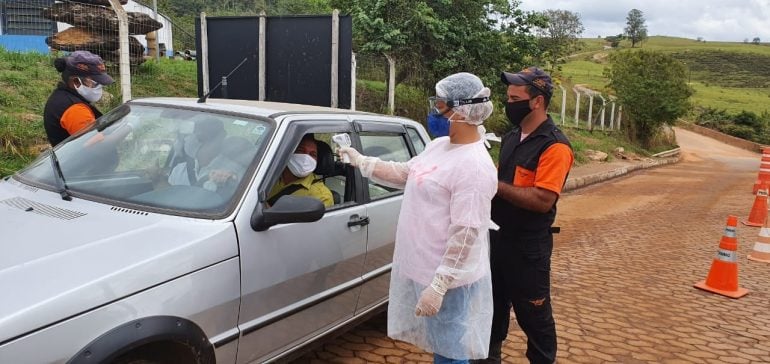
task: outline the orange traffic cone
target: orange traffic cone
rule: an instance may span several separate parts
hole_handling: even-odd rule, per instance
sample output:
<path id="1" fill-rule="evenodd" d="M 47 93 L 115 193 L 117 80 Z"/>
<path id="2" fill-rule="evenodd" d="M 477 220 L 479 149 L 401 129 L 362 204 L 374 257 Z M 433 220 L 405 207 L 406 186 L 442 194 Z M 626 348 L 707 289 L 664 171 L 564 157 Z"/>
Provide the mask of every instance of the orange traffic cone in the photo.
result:
<path id="1" fill-rule="evenodd" d="M 713 261 L 706 280 L 698 282 L 694 286 L 701 289 L 733 298 L 739 298 L 750 292 L 747 289 L 739 288 L 738 281 L 737 248 L 738 244 L 736 236 L 737 217 L 728 215 L 727 224 L 723 236 L 720 241 L 719 248 L 716 258 Z"/>
<path id="2" fill-rule="evenodd" d="M 768 184 L 762 182 L 760 189 L 756 193 L 756 198 L 749 216 L 747 220 L 742 221 L 743 224 L 749 226 L 759 227 L 763 226 L 768 214 Z"/>
<path id="3" fill-rule="evenodd" d="M 770 219 L 766 219 L 764 226 L 760 230 L 759 235 L 751 253 L 748 254 L 748 259 L 761 262 L 770 263 Z"/>
<path id="4" fill-rule="evenodd" d="M 770 183 L 770 147 L 762 147 L 762 155 L 760 167 L 757 179 L 753 187 L 753 192 L 755 195 L 763 183 Z"/>

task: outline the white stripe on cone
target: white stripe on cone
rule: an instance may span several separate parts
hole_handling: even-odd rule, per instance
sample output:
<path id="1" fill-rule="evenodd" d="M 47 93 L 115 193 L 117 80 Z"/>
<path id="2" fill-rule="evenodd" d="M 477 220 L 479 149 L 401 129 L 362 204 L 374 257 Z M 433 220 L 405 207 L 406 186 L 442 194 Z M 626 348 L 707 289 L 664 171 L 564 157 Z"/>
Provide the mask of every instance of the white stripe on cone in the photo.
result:
<path id="1" fill-rule="evenodd" d="M 758 242 L 756 242 L 753 249 L 754 252 L 770 254 L 770 244 Z"/>

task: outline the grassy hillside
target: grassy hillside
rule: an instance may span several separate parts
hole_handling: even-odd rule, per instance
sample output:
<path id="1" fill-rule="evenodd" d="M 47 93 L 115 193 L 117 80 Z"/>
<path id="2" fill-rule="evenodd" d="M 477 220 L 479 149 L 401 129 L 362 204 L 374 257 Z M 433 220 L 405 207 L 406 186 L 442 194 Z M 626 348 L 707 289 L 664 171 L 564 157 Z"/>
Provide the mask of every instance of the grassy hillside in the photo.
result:
<path id="1" fill-rule="evenodd" d="M 770 98 L 770 47 L 764 43 L 759 45 L 739 43 L 715 42 L 699 42 L 689 39 L 666 37 L 651 37 L 642 44 L 642 48 L 662 51 L 670 54 L 687 65 L 690 70 L 688 76 L 691 85 L 696 92 L 692 99 L 696 106 L 710 107 L 724 109 L 732 112 L 749 111 L 760 113 L 767 111 Z M 607 79 L 602 75 L 607 62 L 607 56 L 612 52 L 630 49 L 630 42 L 623 41 L 619 50 L 599 50 L 579 54 L 563 66 L 562 75 L 569 84 L 582 84 L 602 92 L 606 89 Z M 598 43 L 596 38 L 584 42 Z"/>

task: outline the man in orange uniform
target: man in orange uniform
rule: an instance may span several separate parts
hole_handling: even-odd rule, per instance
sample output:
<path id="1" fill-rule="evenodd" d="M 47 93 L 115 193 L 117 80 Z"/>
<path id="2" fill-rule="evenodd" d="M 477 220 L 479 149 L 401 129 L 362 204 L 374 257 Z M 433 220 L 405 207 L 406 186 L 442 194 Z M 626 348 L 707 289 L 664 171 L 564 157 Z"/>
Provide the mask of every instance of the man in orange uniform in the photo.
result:
<path id="1" fill-rule="evenodd" d="M 516 73 L 503 72 L 501 78 L 507 89 L 506 114 L 514 129 L 503 137 L 499 160 L 497 193 L 492 203 L 492 220 L 501 227 L 499 231 L 492 231 L 490 237 L 490 255 L 492 274 L 494 310 L 489 357 L 480 363 L 501 363 L 501 347 L 508 333 L 511 306 L 515 312 L 517 322 L 527 336 L 527 357 L 531 363 L 553 363 L 556 358 L 556 334 L 550 299 L 550 261 L 553 245 L 552 226 L 556 213 L 556 203 L 573 162 L 573 154 L 568 139 L 554 124 L 547 112 L 553 89 L 551 77 L 539 68 L 531 67 Z"/>

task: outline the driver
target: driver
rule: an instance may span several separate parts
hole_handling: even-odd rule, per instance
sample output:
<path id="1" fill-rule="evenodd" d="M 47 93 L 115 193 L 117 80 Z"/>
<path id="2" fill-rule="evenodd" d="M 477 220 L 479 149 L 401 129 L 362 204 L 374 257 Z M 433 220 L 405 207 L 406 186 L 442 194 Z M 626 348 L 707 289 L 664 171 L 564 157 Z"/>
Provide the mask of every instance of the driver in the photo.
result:
<path id="1" fill-rule="evenodd" d="M 318 153 L 318 148 L 315 140 L 313 134 L 306 134 L 292 155 L 287 166 L 283 171 L 279 180 L 269 193 L 268 205 L 272 205 L 281 197 L 285 195 L 302 196 L 313 197 L 318 199 L 328 208 L 334 204 L 332 193 L 320 178 L 313 173 L 317 165 Z"/>

